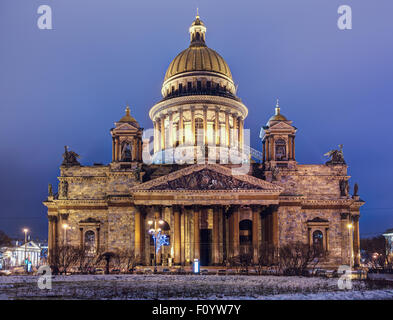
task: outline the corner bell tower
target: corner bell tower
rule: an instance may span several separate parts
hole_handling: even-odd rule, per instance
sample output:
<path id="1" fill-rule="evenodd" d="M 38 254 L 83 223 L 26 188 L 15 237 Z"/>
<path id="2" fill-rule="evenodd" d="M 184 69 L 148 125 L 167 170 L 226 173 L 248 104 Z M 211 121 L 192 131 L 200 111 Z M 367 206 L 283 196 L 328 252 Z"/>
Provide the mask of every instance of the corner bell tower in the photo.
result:
<path id="1" fill-rule="evenodd" d="M 139 124 L 130 114 L 130 109 L 128 105 L 126 108 L 126 114 L 117 122 L 115 122 L 115 128 L 111 128 L 112 142 L 112 162 L 142 162 L 142 136 L 143 128 L 140 128 Z"/>
<path id="2" fill-rule="evenodd" d="M 280 108 L 278 98 L 277 100 L 275 114 L 271 117 L 266 125 L 261 128 L 260 138 L 262 139 L 263 155 L 263 162 L 266 170 L 270 170 L 274 168 L 283 168 L 294 169 L 296 164 L 295 157 L 295 139 L 297 128 L 292 125 L 292 121 L 288 120 L 285 116 L 280 113 Z"/>

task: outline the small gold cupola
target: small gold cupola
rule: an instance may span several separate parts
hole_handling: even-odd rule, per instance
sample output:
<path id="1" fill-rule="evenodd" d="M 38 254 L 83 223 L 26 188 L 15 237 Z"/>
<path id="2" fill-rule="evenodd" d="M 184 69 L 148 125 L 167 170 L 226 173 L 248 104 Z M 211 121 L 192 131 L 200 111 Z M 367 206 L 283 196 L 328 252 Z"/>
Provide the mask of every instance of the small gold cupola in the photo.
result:
<path id="1" fill-rule="evenodd" d="M 112 162 L 142 162 L 142 137 L 143 129 L 135 119 L 130 113 L 130 109 L 129 105 L 126 106 L 125 115 L 117 122 L 115 122 L 115 127 L 111 129 L 112 141 Z"/>
<path id="2" fill-rule="evenodd" d="M 197 10 L 197 14 L 195 19 L 189 29 L 190 37 L 190 46 L 206 46 L 205 41 L 205 34 L 207 29 L 206 28 L 204 24 L 200 19 L 198 9 Z"/>
<path id="3" fill-rule="evenodd" d="M 287 118 L 283 115 L 280 112 L 279 99 L 277 99 L 276 104 L 275 111 L 275 115 L 274 115 L 269 119 L 268 124 L 271 121 L 287 121 Z"/>

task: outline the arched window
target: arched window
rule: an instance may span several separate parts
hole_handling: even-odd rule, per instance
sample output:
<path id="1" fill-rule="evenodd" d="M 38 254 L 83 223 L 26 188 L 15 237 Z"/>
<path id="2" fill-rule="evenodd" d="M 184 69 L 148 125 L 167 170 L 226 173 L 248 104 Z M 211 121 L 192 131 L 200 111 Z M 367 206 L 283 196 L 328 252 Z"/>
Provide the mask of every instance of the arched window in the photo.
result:
<path id="1" fill-rule="evenodd" d="M 95 233 L 92 231 L 90 230 L 85 233 L 85 248 L 86 248 L 88 252 L 93 253 L 95 252 Z"/>
<path id="2" fill-rule="evenodd" d="M 203 120 L 200 118 L 196 118 L 195 121 L 195 143 L 203 143 L 203 134 L 204 136 L 203 127 Z"/>
<path id="3" fill-rule="evenodd" d="M 275 156 L 276 160 L 284 160 L 286 157 L 286 144 L 285 140 L 281 139 L 279 139 L 275 141 Z"/>
<path id="4" fill-rule="evenodd" d="M 319 230 L 317 230 L 313 232 L 313 244 L 314 248 L 320 252 L 324 251 L 323 250 L 323 233 Z"/>

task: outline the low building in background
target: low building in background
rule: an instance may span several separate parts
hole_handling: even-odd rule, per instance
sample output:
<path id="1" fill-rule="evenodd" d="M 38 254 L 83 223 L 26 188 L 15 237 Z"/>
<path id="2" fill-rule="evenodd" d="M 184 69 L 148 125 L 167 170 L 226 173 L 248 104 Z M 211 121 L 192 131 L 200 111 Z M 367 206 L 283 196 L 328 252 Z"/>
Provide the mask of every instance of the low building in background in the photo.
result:
<path id="1" fill-rule="evenodd" d="M 4 270 L 20 266 L 26 266 L 26 258 L 28 265 L 32 268 L 37 268 L 41 265 L 45 264 L 47 259 L 47 255 L 48 247 L 46 243 L 38 243 L 31 241 L 22 244 L 17 240 L 14 247 L 4 247 L 0 249 L 0 269 Z"/>

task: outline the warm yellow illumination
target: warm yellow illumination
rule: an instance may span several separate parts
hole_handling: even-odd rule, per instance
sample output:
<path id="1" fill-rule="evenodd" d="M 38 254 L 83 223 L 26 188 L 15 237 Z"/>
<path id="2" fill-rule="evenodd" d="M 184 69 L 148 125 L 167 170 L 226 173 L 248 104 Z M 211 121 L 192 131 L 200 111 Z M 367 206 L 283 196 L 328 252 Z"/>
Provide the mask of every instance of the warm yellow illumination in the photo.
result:
<path id="1" fill-rule="evenodd" d="M 28 233 L 26 232 L 30 231 L 26 228 L 24 228 L 23 231 L 24 233 Z"/>
<path id="2" fill-rule="evenodd" d="M 148 225 L 152 225 L 153 223 L 153 221 L 149 220 L 148 223 Z"/>
<path id="3" fill-rule="evenodd" d="M 68 224 L 64 224 L 62 225 L 63 229 L 65 229 L 69 228 Z"/>
<path id="4" fill-rule="evenodd" d="M 164 222 L 163 220 L 159 220 L 159 224 L 161 225 L 165 223 Z"/>
<path id="5" fill-rule="evenodd" d="M 352 229 L 353 225 L 351 224 L 349 224 L 347 225 L 348 229 Z"/>

